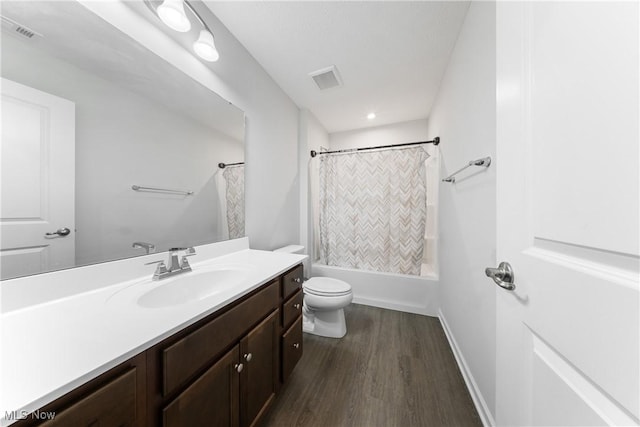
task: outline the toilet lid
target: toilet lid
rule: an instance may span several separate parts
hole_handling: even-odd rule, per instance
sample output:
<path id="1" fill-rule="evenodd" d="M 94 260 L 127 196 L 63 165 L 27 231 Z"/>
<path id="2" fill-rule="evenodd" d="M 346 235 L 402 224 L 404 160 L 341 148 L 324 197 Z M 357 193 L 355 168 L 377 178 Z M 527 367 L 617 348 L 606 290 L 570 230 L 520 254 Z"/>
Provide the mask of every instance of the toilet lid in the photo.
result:
<path id="1" fill-rule="evenodd" d="M 323 296 L 341 296 L 351 293 L 351 286 L 347 283 L 341 280 L 325 277 L 314 277 L 304 282 L 303 288 L 306 293 Z"/>

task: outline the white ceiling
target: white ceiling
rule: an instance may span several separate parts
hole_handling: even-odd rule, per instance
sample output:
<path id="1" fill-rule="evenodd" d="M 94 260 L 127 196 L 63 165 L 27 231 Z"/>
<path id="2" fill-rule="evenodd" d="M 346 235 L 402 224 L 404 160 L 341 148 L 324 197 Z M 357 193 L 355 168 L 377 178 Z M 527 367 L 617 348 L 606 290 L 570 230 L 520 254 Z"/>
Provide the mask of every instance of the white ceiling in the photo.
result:
<path id="1" fill-rule="evenodd" d="M 299 107 L 308 109 L 317 117 L 329 133 L 424 118 L 428 117 L 440 83 L 469 5 L 469 1 L 297 1 L 293 2 L 249 1 L 220 1 L 204 0 L 205 3 Z M 320 91 L 308 74 L 331 65 L 337 66 L 343 82 L 343 87 Z M 376 112 L 377 118 L 372 121 L 365 119 L 368 112 Z"/>

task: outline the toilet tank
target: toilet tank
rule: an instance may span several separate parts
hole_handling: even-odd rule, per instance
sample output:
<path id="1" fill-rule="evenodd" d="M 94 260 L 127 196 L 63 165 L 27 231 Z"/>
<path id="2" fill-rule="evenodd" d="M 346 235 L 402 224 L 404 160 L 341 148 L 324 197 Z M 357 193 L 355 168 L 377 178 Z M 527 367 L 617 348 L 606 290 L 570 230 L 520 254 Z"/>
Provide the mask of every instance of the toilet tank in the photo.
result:
<path id="1" fill-rule="evenodd" d="M 282 252 L 296 254 L 303 254 L 304 252 L 304 246 L 298 245 L 290 245 L 280 248 L 274 250 L 274 252 Z"/>
<path id="2" fill-rule="evenodd" d="M 282 252 L 287 253 L 304 255 L 304 250 L 305 250 L 304 246 L 300 245 L 289 245 L 284 247 L 280 248 L 274 250 L 274 252 Z M 308 278 L 310 274 L 310 260 L 307 256 L 307 259 L 303 261 L 304 271 L 304 279 Z"/>

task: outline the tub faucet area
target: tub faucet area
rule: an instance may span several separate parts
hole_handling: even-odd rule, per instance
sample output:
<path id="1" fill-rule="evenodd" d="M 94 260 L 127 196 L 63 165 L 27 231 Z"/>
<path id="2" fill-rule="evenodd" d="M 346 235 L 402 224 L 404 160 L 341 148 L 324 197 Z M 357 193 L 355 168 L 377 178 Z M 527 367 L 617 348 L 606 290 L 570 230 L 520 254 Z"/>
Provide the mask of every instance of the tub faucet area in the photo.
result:
<path id="1" fill-rule="evenodd" d="M 192 247 L 188 248 L 171 248 L 169 251 L 169 265 L 168 269 L 167 266 L 163 260 L 151 262 L 147 264 L 158 264 L 155 272 L 153 276 L 153 280 L 159 280 L 176 275 L 177 274 L 184 273 L 192 270 L 187 257 L 196 255 L 195 249 Z M 184 253 L 180 259 L 179 252 L 184 251 Z"/>

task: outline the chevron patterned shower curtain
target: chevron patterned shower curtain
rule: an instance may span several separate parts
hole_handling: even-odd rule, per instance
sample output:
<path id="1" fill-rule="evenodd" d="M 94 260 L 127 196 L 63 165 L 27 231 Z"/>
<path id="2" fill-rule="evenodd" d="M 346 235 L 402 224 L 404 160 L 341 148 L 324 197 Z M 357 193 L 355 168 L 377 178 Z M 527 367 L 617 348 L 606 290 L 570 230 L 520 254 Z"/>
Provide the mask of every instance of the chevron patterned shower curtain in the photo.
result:
<path id="1" fill-rule="evenodd" d="M 226 194 L 227 220 L 229 235 L 229 239 L 244 237 L 245 233 L 245 208 L 244 185 L 244 165 L 239 165 L 226 168 L 223 173 L 226 183 Z"/>
<path id="2" fill-rule="evenodd" d="M 425 160 L 430 156 L 420 147 L 388 150 L 321 156 L 320 161 L 319 227 L 320 231 L 320 262 L 332 266 L 415 275 L 420 275 L 425 231 L 426 205 Z"/>

